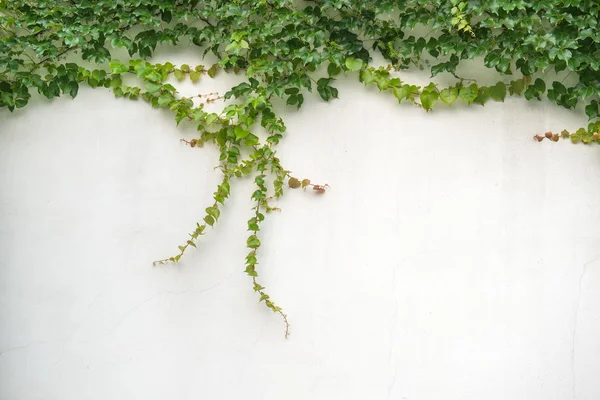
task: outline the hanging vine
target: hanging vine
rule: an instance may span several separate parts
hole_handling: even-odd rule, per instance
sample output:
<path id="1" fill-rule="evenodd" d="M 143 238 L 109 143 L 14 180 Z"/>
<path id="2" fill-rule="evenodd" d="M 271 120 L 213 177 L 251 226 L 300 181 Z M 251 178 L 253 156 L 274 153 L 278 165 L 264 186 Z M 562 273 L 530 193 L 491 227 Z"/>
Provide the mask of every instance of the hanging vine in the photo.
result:
<path id="1" fill-rule="evenodd" d="M 318 194 L 326 191 L 327 186 L 292 176 L 280 163 L 276 149 L 286 130 L 283 120 L 275 114 L 273 101 L 280 98 L 289 106 L 301 108 L 307 92 L 315 90 L 325 102 L 339 97 L 334 82 L 342 74 L 355 75 L 364 85 L 376 85 L 379 90 L 395 96 L 399 102 L 410 102 L 426 111 L 457 102 L 483 105 L 489 101 L 504 101 L 507 96 L 522 96 L 531 101 L 546 99 L 571 110 L 582 103 L 590 123 L 574 132 L 535 134 L 535 140 L 568 138 L 574 143 L 600 143 L 600 31 L 598 27 L 600 4 L 594 0 L 427 0 L 323 0 L 303 1 L 281 0 L 142 0 L 48 1 L 0 0 L 0 106 L 12 111 L 27 106 L 34 91 L 49 99 L 63 95 L 76 96 L 81 85 L 112 90 L 116 98 L 142 99 L 155 108 L 171 109 L 177 124 L 190 123 L 197 127 L 198 137 L 184 142 L 191 147 L 202 147 L 205 143 L 219 147 L 221 180 L 204 215 L 175 254 L 154 264 L 176 262 L 218 221 L 230 191 L 230 180 L 253 175 L 256 188 L 252 195 L 252 215 L 248 222 L 246 269 L 261 302 L 284 319 L 286 338 L 289 333 L 288 318 L 258 283 L 259 225 L 274 208 L 273 201 L 284 194 L 284 187 L 308 189 Z M 156 64 L 147 61 L 159 45 L 175 46 L 183 41 L 195 44 L 203 56 L 210 52 L 219 60 L 212 66 Z M 170 77 L 197 82 L 205 76 L 215 78 L 222 73 L 245 74 L 247 79 L 224 93 L 212 93 L 183 98 L 174 86 L 165 82 Z M 480 59 L 499 79 L 493 86 L 480 85 L 475 79 L 459 77 L 456 70 L 465 60 Z M 402 80 L 401 70 L 411 68 L 430 69 L 432 78 L 439 74 L 449 74 L 456 82 L 446 88 L 432 82 L 422 87 Z M 379 52 L 389 64 L 386 68 L 370 66 L 373 52 Z M 205 103 L 226 102 L 220 113 L 204 111 Z M 548 73 L 571 75 L 573 83 L 565 84 L 565 78 L 549 82 Z M 113 57 L 115 49 L 126 49 L 130 59 L 122 61 Z M 138 84 L 130 86 L 124 83 L 124 76 L 136 77 Z M 260 126 L 269 133 L 264 141 L 257 134 Z"/>

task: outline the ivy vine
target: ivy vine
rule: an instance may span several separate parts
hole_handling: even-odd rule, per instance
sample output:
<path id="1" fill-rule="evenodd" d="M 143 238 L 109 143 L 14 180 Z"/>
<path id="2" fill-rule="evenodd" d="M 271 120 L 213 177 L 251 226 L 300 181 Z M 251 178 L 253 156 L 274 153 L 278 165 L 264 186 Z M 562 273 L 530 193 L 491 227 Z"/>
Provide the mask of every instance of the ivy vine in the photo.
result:
<path id="1" fill-rule="evenodd" d="M 308 189 L 320 195 L 328 186 L 292 176 L 282 165 L 275 151 L 286 130 L 283 120 L 275 114 L 274 102 L 280 98 L 289 106 L 301 108 L 307 92 L 315 90 L 325 102 L 339 97 L 334 82 L 342 74 L 355 75 L 361 82 L 393 95 L 400 102 L 410 102 L 427 111 L 457 102 L 483 105 L 489 101 L 504 101 L 507 96 L 522 96 L 531 101 L 546 99 L 571 110 L 581 105 L 590 123 L 574 132 L 535 134 L 535 140 L 569 138 L 574 143 L 600 143 L 600 34 L 599 26 L 600 4 L 597 0 L 404 0 L 321 0 L 303 1 L 281 0 L 110 0 L 54 1 L 0 0 L 0 106 L 12 111 L 26 106 L 35 92 L 48 99 L 63 95 L 76 96 L 81 85 L 112 90 L 116 98 L 142 99 L 155 108 L 171 109 L 177 124 L 190 123 L 197 127 L 198 138 L 182 141 L 193 148 L 209 144 L 219 147 L 221 180 L 204 215 L 175 254 L 154 264 L 177 262 L 218 221 L 231 189 L 231 179 L 253 176 L 252 214 L 248 222 L 246 269 L 261 302 L 284 319 L 286 338 L 290 331 L 287 317 L 258 281 L 259 229 L 267 214 L 277 209 L 272 202 L 284 194 L 284 187 Z M 215 65 L 197 66 L 149 63 L 158 45 L 175 46 L 183 42 L 192 42 L 203 56 L 210 52 L 219 59 Z M 171 76 L 180 81 L 188 79 L 195 83 L 207 76 L 213 78 L 222 73 L 245 74 L 246 80 L 226 92 L 184 97 L 166 80 Z M 498 77 L 497 83 L 487 86 L 457 74 L 457 67 L 467 60 L 479 60 Z M 401 71 L 410 68 L 429 69 L 432 77 L 446 73 L 456 81 L 446 88 L 432 82 L 422 87 L 403 80 Z M 371 65 L 373 52 L 379 52 L 390 65 L 379 68 Z M 205 103 L 224 102 L 219 113 L 204 111 Z M 120 47 L 128 52 L 128 60 L 115 59 L 112 54 Z M 135 85 L 126 84 L 124 76 L 138 78 Z M 268 135 L 259 139 L 260 126 Z M 548 79 L 564 73 L 563 79 Z"/>

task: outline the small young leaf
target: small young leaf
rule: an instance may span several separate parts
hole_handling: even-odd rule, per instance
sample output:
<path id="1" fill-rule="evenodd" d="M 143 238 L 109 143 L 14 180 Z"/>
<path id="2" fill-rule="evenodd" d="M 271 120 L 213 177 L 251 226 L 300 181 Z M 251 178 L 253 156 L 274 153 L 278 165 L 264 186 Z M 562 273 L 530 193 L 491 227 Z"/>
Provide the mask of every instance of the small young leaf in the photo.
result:
<path id="1" fill-rule="evenodd" d="M 213 226 L 215 221 L 213 217 L 210 215 L 206 215 L 204 218 L 204 220 L 208 225 L 212 227 Z"/>
<path id="2" fill-rule="evenodd" d="M 251 235 L 247 240 L 247 247 L 250 248 L 254 249 L 260 247 L 261 243 L 259 239 L 258 239 L 256 235 Z"/>
<path id="3" fill-rule="evenodd" d="M 205 210 L 208 215 L 211 216 L 217 221 L 220 215 L 220 210 L 216 207 L 209 207 Z"/>

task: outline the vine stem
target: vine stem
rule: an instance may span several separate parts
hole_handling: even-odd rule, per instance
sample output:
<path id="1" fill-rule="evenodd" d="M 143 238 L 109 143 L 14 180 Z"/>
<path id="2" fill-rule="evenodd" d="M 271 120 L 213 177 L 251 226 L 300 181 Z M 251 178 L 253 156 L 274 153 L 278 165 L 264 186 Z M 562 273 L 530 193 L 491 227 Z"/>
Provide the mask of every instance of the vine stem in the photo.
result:
<path id="1" fill-rule="evenodd" d="M 257 281 L 256 277 L 257 273 L 253 270 L 254 274 L 252 277 L 253 281 L 253 285 L 255 289 L 261 296 L 262 299 L 265 295 L 265 301 L 268 308 L 280 314 L 285 324 L 285 338 L 288 339 L 290 332 L 290 325 L 286 315 L 280 308 L 270 301 L 268 295 L 261 289 L 265 289 Z M 256 201 L 254 218 L 257 228 L 261 221 L 259 216 L 261 205 L 261 200 L 259 197 Z M 257 252 L 257 247 L 253 248 L 251 253 L 254 258 L 256 258 Z M 258 237 L 258 229 L 252 231 L 254 236 Z M 260 177 L 264 178 L 265 174 L 261 172 Z M 261 189 L 263 184 L 258 184 Z"/>
<path id="2" fill-rule="evenodd" d="M 288 321 L 287 316 L 282 310 L 278 310 L 277 313 L 279 313 L 284 321 L 285 325 L 285 338 L 288 339 L 290 334 L 290 325 Z M 255 285 L 258 284 L 256 277 L 253 277 L 253 282 Z"/>

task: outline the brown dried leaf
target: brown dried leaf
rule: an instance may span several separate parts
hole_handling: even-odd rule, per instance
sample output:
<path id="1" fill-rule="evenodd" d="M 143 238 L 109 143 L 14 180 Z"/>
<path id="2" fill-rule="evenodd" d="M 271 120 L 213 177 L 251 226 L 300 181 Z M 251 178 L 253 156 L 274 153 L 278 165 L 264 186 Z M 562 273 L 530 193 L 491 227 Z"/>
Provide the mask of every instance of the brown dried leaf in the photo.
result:
<path id="1" fill-rule="evenodd" d="M 293 189 L 298 188 L 301 186 L 301 182 L 296 178 L 293 178 L 293 177 L 289 179 L 288 183 L 289 187 Z"/>

